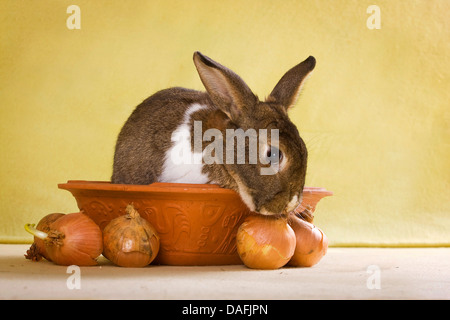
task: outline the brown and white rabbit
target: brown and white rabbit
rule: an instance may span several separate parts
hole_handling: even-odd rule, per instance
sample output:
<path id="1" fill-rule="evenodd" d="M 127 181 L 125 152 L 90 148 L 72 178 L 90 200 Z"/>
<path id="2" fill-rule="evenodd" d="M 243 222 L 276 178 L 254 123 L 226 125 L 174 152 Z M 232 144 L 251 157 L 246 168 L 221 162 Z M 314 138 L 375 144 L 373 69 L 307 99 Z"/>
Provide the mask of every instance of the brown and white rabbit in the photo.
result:
<path id="1" fill-rule="evenodd" d="M 142 102 L 132 113 L 124 125 L 118 137 L 114 158 L 112 182 L 119 184 L 149 184 L 155 182 L 194 183 L 212 183 L 237 191 L 250 210 L 266 215 L 277 215 L 291 211 L 299 204 L 304 186 L 307 163 L 307 149 L 296 127 L 288 117 L 288 110 L 295 104 L 304 81 L 315 67 L 315 59 L 311 56 L 301 63 L 291 69 L 283 76 L 265 101 L 260 101 L 239 76 L 227 68 L 196 51 L 193 58 L 201 80 L 206 88 L 206 93 L 180 88 L 172 88 L 159 91 Z M 247 155 L 239 161 L 202 161 L 201 157 L 213 139 L 204 136 L 200 138 L 200 146 L 194 144 L 194 136 L 197 132 L 201 123 L 201 135 L 213 132 L 216 140 L 240 129 L 246 132 L 256 132 L 257 136 L 263 138 L 261 129 L 266 129 L 272 133 L 258 141 L 258 160 L 252 163 Z M 249 155 L 250 137 L 230 146 L 236 151 L 243 146 Z M 272 174 L 261 174 L 262 170 L 275 163 L 279 166 Z M 186 157 L 194 161 L 184 161 Z"/>

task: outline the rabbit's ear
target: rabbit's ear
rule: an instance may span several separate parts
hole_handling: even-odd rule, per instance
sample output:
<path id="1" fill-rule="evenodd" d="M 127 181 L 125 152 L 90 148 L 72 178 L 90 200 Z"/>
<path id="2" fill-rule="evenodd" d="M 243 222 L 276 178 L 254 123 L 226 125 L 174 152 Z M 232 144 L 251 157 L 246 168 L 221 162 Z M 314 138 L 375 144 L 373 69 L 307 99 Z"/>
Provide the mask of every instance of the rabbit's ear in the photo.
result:
<path id="1" fill-rule="evenodd" d="M 315 57 L 309 56 L 307 59 L 291 69 L 281 78 L 269 96 L 266 100 L 268 102 L 275 102 L 279 103 L 284 106 L 287 110 L 291 108 L 296 102 L 302 87 L 305 81 L 308 76 L 313 70 L 315 66 L 316 62 Z"/>
<path id="2" fill-rule="evenodd" d="M 257 98 L 241 78 L 232 71 L 209 58 L 203 55 L 199 52 L 195 52 L 193 59 L 201 80 L 214 103 L 233 120 L 238 120 L 242 114 L 243 108 L 250 107 L 256 104 Z"/>

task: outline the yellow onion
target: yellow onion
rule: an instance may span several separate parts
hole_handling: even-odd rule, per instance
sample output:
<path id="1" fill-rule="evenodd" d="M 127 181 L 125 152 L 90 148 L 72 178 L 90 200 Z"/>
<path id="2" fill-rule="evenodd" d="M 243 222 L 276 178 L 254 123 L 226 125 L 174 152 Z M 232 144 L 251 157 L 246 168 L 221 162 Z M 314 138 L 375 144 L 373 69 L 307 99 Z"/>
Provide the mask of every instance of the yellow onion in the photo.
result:
<path id="1" fill-rule="evenodd" d="M 160 247 L 160 239 L 154 227 L 146 220 L 140 216 L 138 212 L 132 204 L 127 206 L 125 215 L 113 219 L 103 230 L 103 242 L 104 248 L 103 255 L 115 264 L 124 267 L 143 267 L 149 265 L 157 255 Z"/>
<path id="2" fill-rule="evenodd" d="M 245 265 L 250 268 L 259 269 L 277 269 L 285 265 L 293 255 L 296 241 L 294 232 L 291 227 L 287 224 L 286 218 L 280 217 L 265 216 L 259 215 L 251 215 L 246 218 L 237 231 L 236 241 L 238 254 Z"/>
<path id="3" fill-rule="evenodd" d="M 310 267 L 318 263 L 327 252 L 328 244 L 328 239 L 321 229 L 318 228 L 311 223 L 303 220 L 291 212 L 288 222 L 294 231 L 296 238 L 296 243 L 295 252 L 287 265 L 299 267 Z"/>
<path id="4" fill-rule="evenodd" d="M 46 251 L 44 240 L 41 239 L 35 236 L 33 243 L 27 251 L 24 258 L 34 261 L 40 261 L 43 257 L 47 260 L 51 261 Z M 45 232 L 50 232 L 50 224 L 65 215 L 62 213 L 52 213 L 43 217 L 38 223 L 36 227 L 37 230 Z"/>
<path id="5" fill-rule="evenodd" d="M 59 265 L 69 265 L 88 266 L 97 264 L 96 258 L 102 253 L 102 234 L 100 229 L 96 223 L 90 218 L 81 212 L 67 214 L 61 217 L 49 225 L 49 231 L 45 232 L 38 230 L 28 223 L 25 227 L 26 230 L 44 241 L 46 252 L 50 260 Z"/>

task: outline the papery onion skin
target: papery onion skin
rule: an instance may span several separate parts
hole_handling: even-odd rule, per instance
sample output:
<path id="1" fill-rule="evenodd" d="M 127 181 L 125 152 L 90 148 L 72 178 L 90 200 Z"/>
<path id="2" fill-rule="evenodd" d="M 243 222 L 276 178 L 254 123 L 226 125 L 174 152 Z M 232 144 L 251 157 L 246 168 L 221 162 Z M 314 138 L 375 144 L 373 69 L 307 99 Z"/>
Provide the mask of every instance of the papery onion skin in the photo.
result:
<path id="1" fill-rule="evenodd" d="M 97 265 L 96 259 L 103 251 L 102 233 L 98 225 L 90 218 L 82 212 L 68 214 L 60 218 L 51 224 L 48 236 L 45 240 L 46 250 L 51 260 L 58 265 L 67 265 L 90 266 Z"/>
<path id="2" fill-rule="evenodd" d="M 327 252 L 328 244 L 328 239 L 321 229 L 308 222 L 301 219 L 294 214 L 291 214 L 288 221 L 295 233 L 296 239 L 296 246 L 294 254 L 288 264 L 289 266 L 300 267 L 310 267 L 318 263 Z"/>
<path id="3" fill-rule="evenodd" d="M 239 228 L 236 236 L 237 250 L 240 257 L 243 262 L 247 267 L 255 269 L 278 269 L 285 265 L 290 259 L 294 253 L 296 240 L 294 231 L 287 223 L 286 219 L 281 217 L 276 217 L 257 215 L 250 215 L 244 221 Z"/>
<path id="4" fill-rule="evenodd" d="M 160 246 L 160 239 L 154 227 L 146 220 L 140 216 L 133 206 L 129 205 L 127 208 L 127 214 L 114 219 L 103 229 L 103 247 L 104 245 L 103 255 L 117 266 L 126 267 L 144 267 L 150 264 L 158 254 Z"/>
<path id="5" fill-rule="evenodd" d="M 39 261 L 43 258 L 47 260 L 51 261 L 47 253 L 45 245 L 44 240 L 41 239 L 35 236 L 34 241 L 30 248 L 25 255 L 26 258 L 35 261 Z M 36 229 L 42 231 L 46 233 L 50 231 L 50 224 L 66 214 L 60 213 L 52 213 L 43 217 L 37 224 Z"/>

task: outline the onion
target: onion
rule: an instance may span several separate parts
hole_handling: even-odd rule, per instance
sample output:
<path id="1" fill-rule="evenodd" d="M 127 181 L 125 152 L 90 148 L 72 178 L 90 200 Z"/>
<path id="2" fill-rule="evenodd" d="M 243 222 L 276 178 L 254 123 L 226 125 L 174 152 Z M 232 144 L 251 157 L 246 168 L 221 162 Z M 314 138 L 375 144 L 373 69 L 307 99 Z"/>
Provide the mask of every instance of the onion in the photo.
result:
<path id="1" fill-rule="evenodd" d="M 138 211 L 136 211 L 132 204 L 127 206 L 126 210 L 127 214 L 114 219 L 103 229 L 103 240 L 104 248 L 103 255 L 115 264 L 124 267 L 143 267 L 149 265 L 157 255 L 160 245 L 160 240 L 156 231 L 150 223 L 139 215 Z"/>
<path id="2" fill-rule="evenodd" d="M 310 267 L 318 263 L 327 252 L 328 244 L 328 238 L 322 231 L 311 223 L 303 220 L 291 212 L 288 221 L 295 233 L 296 239 L 296 245 L 295 252 L 287 265 L 299 267 Z"/>
<path id="3" fill-rule="evenodd" d="M 67 214 L 61 217 L 49 225 L 49 232 L 39 231 L 28 223 L 25 227 L 26 230 L 44 241 L 46 251 L 50 260 L 59 265 L 69 265 L 88 266 L 97 264 L 96 258 L 102 253 L 102 234 L 100 229 L 96 223 L 90 218 L 81 212 Z"/>
<path id="4" fill-rule="evenodd" d="M 45 245 L 43 240 L 35 236 L 33 243 L 27 251 L 24 258 L 34 261 L 40 261 L 43 257 L 48 260 L 51 261 L 47 254 Z M 36 227 L 37 230 L 45 232 L 50 232 L 50 224 L 65 215 L 62 213 L 52 213 L 43 217 L 39 222 Z"/>
<path id="5" fill-rule="evenodd" d="M 285 218 L 257 215 L 250 215 L 244 221 L 238 229 L 236 238 L 237 242 L 237 250 L 240 257 L 243 262 L 247 267 L 257 269 L 277 269 L 285 265 L 290 259 L 294 253 L 296 241 L 294 232 L 287 222 Z"/>

